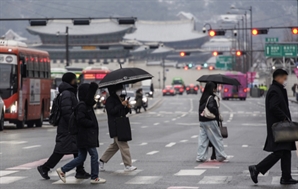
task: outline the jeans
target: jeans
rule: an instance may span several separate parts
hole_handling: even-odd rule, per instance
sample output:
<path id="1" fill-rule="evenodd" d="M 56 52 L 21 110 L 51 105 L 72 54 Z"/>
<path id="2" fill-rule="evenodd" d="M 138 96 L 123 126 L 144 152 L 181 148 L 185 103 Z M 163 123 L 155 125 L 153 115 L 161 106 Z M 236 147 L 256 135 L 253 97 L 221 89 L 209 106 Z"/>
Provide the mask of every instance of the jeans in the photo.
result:
<path id="1" fill-rule="evenodd" d="M 223 161 L 228 158 L 227 157 L 226 153 L 224 152 L 223 139 L 221 135 L 219 126 L 218 125 L 217 121 L 210 121 L 206 122 L 200 122 L 200 134 L 198 140 L 198 146 L 197 159 L 201 161 L 206 161 L 208 157 L 208 151 L 209 141 L 211 142 L 215 149 L 216 159 L 219 161 Z"/>
<path id="2" fill-rule="evenodd" d="M 59 162 L 62 158 L 63 158 L 64 154 L 60 154 L 53 152 L 53 153 L 47 161 L 48 162 L 45 162 L 42 166 L 44 170 L 44 171 L 48 172 L 49 170 L 54 168 Z M 83 173 L 81 172 L 85 172 L 84 170 L 83 163 L 77 166 L 76 172 Z M 74 156 L 75 159 L 78 155 L 77 153 L 76 153 L 72 155 Z"/>
<path id="3" fill-rule="evenodd" d="M 98 178 L 99 168 L 98 160 L 98 156 L 97 149 L 95 148 L 80 148 L 78 153 L 78 157 L 77 157 L 65 165 L 61 168 L 64 173 L 65 173 L 71 170 L 75 167 L 81 164 L 85 161 L 87 156 L 87 151 L 91 157 L 91 179 L 95 179 Z"/>

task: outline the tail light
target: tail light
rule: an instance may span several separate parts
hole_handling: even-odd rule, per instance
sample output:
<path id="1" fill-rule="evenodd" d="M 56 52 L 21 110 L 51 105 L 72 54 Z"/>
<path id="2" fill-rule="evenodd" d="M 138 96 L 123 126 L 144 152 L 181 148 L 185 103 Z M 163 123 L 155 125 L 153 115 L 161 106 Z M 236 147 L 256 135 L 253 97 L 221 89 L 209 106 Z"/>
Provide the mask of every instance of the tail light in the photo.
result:
<path id="1" fill-rule="evenodd" d="M 226 88 L 225 87 L 224 92 L 228 92 L 229 90 L 230 89 Z"/>
<path id="2" fill-rule="evenodd" d="M 165 93 L 167 91 L 165 89 L 161 92 Z"/>
<path id="3" fill-rule="evenodd" d="M 247 92 L 247 88 L 245 88 L 242 90 L 246 93 Z"/>
<path id="4" fill-rule="evenodd" d="M 188 88 L 187 86 L 186 90 L 190 90 L 189 86 Z"/>
<path id="5" fill-rule="evenodd" d="M 203 91 L 201 92 L 204 92 L 204 88 L 200 89 Z"/>
<path id="6" fill-rule="evenodd" d="M 178 91 L 183 92 L 183 89 L 182 88 Z"/>
<path id="7" fill-rule="evenodd" d="M 174 93 L 174 90 L 170 90 L 171 93 Z"/>
<path id="8" fill-rule="evenodd" d="M 198 87 L 196 87 L 193 89 L 197 91 L 198 89 Z"/>

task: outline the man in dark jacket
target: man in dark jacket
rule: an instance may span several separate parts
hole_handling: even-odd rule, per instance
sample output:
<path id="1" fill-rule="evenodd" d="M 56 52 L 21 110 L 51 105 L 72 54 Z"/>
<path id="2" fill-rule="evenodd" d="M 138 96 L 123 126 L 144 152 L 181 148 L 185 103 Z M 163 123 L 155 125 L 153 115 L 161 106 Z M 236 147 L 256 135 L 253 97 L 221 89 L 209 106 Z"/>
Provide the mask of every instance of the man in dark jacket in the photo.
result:
<path id="1" fill-rule="evenodd" d="M 63 182 L 67 182 L 66 181 L 65 173 L 71 170 L 75 167 L 80 165 L 86 160 L 87 152 L 91 155 L 91 184 L 101 184 L 106 182 L 106 180 L 98 177 L 99 170 L 98 159 L 97 147 L 99 147 L 99 142 L 98 138 L 99 134 L 98 122 L 96 116 L 94 112 L 93 107 L 96 103 L 94 99 L 95 94 L 99 86 L 93 82 L 90 84 L 85 83 L 80 85 L 78 93 L 79 98 L 80 102 L 75 108 L 75 116 L 77 123 L 78 128 L 77 141 L 77 146 L 79 151 L 79 155 L 73 160 L 62 167 L 56 170 L 60 178 Z"/>
<path id="2" fill-rule="evenodd" d="M 266 112 L 267 132 L 267 136 L 264 148 L 266 152 L 273 152 L 257 165 L 249 166 L 250 175 L 253 182 L 258 183 L 258 174 L 260 173 L 264 174 L 280 160 L 281 160 L 281 164 L 282 176 L 279 184 L 297 184 L 298 181 L 292 179 L 291 172 L 291 151 L 296 149 L 295 142 L 275 143 L 273 134 L 272 129 L 272 124 L 286 120 L 291 120 L 291 116 L 290 111 L 288 105 L 288 99 L 287 92 L 284 86 L 286 82 L 288 73 L 284 70 L 278 68 L 273 74 L 273 82 L 268 91 L 266 97 Z"/>
<path id="3" fill-rule="evenodd" d="M 104 163 L 107 163 L 113 156 L 118 150 L 120 150 L 122 158 L 124 165 L 125 166 L 124 171 L 128 172 L 133 171 L 137 169 L 136 167 L 132 166 L 132 162 L 129 148 L 128 143 L 127 141 L 120 141 L 118 140 L 117 129 L 115 122 L 116 119 L 122 116 L 122 117 L 126 116 L 127 113 L 130 112 L 130 106 L 128 101 L 126 100 L 121 101 L 120 97 L 123 89 L 123 85 L 117 85 L 113 87 L 110 87 L 109 90 L 110 95 L 107 99 L 106 104 L 106 108 L 108 117 L 108 121 L 109 131 L 110 137 L 114 139 L 114 141 L 108 148 L 104 153 L 101 158 L 99 164 L 100 171 L 104 171 Z"/>
<path id="4" fill-rule="evenodd" d="M 73 154 L 75 158 L 78 156 L 78 152 L 76 142 L 76 137 L 69 134 L 68 127 L 68 123 L 74 107 L 76 106 L 78 102 L 76 97 L 77 89 L 77 84 L 76 75 L 69 72 L 64 74 L 62 78 L 62 82 L 59 86 L 59 90 L 60 96 L 59 95 L 60 114 L 60 118 L 57 129 L 56 143 L 53 154 L 51 156 L 45 163 L 37 168 L 42 177 L 46 179 L 51 179 L 48 175 L 49 170 L 55 167 L 62 158 L 63 156 L 69 154 Z M 90 174 L 85 172 L 83 165 L 83 163 L 77 167 L 76 172 L 76 178 L 81 179 L 86 179 L 90 177 Z"/>

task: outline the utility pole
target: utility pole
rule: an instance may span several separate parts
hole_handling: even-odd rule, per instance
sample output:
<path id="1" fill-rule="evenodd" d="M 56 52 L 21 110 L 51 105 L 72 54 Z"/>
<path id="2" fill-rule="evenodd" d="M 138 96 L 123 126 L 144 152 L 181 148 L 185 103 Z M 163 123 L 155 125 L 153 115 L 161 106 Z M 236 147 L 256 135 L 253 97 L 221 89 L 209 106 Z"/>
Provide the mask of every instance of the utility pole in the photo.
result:
<path id="1" fill-rule="evenodd" d="M 163 88 L 165 88 L 165 82 L 166 78 L 165 73 L 165 60 L 166 59 L 162 58 L 162 66 L 163 72 L 162 76 L 163 82 Z"/>
<path id="2" fill-rule="evenodd" d="M 65 38 L 66 42 L 66 47 L 65 45 L 66 49 L 66 66 L 69 66 L 69 28 L 70 27 L 66 26 L 66 30 L 65 34 L 66 40 Z"/>
<path id="3" fill-rule="evenodd" d="M 252 31 L 250 31 L 251 35 L 251 41 L 250 39 L 251 44 L 250 44 L 251 46 L 250 51 L 251 49 L 250 53 L 251 57 L 250 58 L 250 66 L 252 69 L 253 63 L 253 36 Z M 252 7 L 251 5 L 249 11 L 250 9 L 250 16 L 251 24 L 251 28 L 253 28 L 252 24 L 253 20 L 252 15 Z"/>

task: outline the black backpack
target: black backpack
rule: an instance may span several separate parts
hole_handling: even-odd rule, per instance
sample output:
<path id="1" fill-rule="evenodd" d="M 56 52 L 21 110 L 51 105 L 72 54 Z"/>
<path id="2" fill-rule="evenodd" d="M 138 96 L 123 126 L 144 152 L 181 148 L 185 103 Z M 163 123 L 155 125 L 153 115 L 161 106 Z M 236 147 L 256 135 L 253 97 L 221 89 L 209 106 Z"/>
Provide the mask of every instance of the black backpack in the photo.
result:
<path id="1" fill-rule="evenodd" d="M 60 118 L 61 112 L 60 107 L 60 103 L 59 101 L 61 94 L 60 92 L 54 99 L 53 101 L 51 110 L 49 118 L 49 123 L 54 126 L 58 126 L 58 125 Z"/>
<path id="2" fill-rule="evenodd" d="M 79 106 L 79 105 L 85 103 L 82 101 L 78 103 L 74 108 L 69 120 L 68 126 L 68 130 L 71 135 L 77 135 L 78 133 L 78 126 L 76 114 L 76 111 Z"/>

